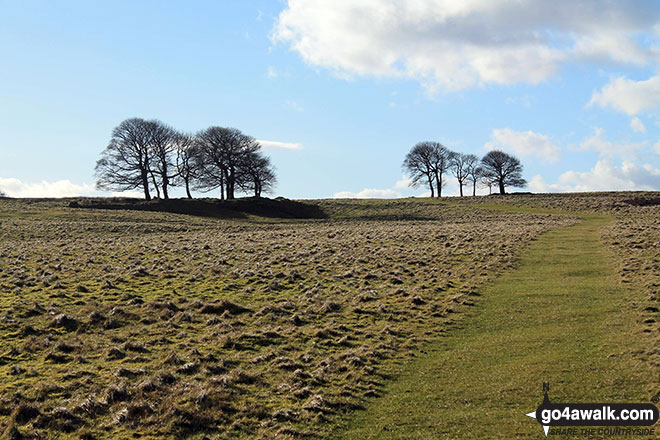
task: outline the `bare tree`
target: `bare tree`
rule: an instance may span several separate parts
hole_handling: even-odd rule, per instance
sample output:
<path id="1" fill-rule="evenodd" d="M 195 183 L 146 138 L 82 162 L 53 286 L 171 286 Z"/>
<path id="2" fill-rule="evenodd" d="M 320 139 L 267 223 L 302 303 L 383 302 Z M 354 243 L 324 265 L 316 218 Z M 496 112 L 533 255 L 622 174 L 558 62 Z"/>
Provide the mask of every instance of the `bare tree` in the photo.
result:
<path id="1" fill-rule="evenodd" d="M 6 198 L 8 197 L 6 193 L 2 190 L 0 190 L 0 198 Z"/>
<path id="2" fill-rule="evenodd" d="M 505 186 L 519 187 L 523 187 L 527 184 L 526 180 L 522 178 L 522 174 L 523 168 L 519 160 L 515 157 L 499 150 L 492 150 L 484 156 L 481 162 L 484 171 L 484 175 L 491 184 L 498 184 L 500 194 L 505 194 Z"/>
<path id="3" fill-rule="evenodd" d="M 489 195 L 493 194 L 492 193 L 492 188 L 494 183 L 491 178 L 490 178 L 484 174 L 482 174 L 481 178 L 480 183 L 482 187 L 488 188 L 489 192 Z"/>
<path id="4" fill-rule="evenodd" d="M 150 169 L 149 172 L 153 186 L 153 187 L 156 192 L 156 198 L 159 199 L 161 198 L 160 188 L 159 184 L 157 180 L 156 174 L 153 169 Z"/>
<path id="5" fill-rule="evenodd" d="M 457 180 L 459 187 L 459 192 L 461 197 L 463 197 L 463 188 L 466 184 L 469 177 L 471 159 L 471 155 L 478 161 L 477 157 L 473 155 L 464 154 L 459 152 L 455 153 L 451 153 L 449 157 L 450 167 L 454 176 Z"/>
<path id="6" fill-rule="evenodd" d="M 121 191 L 142 188 L 147 200 L 151 200 L 151 191 L 155 191 L 158 197 L 169 198 L 169 190 L 172 186 L 181 185 L 185 187 L 187 197 L 192 198 L 191 189 L 206 191 L 221 188 L 221 199 L 233 199 L 237 190 L 253 192 L 257 198 L 263 193 L 271 191 L 277 180 L 270 159 L 260 154 L 261 145 L 252 138 L 233 128 L 211 127 L 200 132 L 195 136 L 181 133 L 160 121 L 132 118 L 124 121 L 113 130 L 111 141 L 96 164 L 97 188 Z"/>
<path id="7" fill-rule="evenodd" d="M 253 191 L 255 197 L 261 197 L 262 192 L 267 193 L 272 191 L 277 180 L 274 170 L 269 158 L 257 152 L 254 152 L 245 156 L 243 161 L 240 166 L 241 172 L 241 178 L 239 182 L 239 186 L 244 192 Z"/>
<path id="8" fill-rule="evenodd" d="M 467 180 L 471 182 L 473 190 L 472 192 L 472 196 L 476 196 L 476 188 L 478 183 L 481 179 L 483 175 L 483 170 L 480 166 L 480 159 L 476 155 L 472 154 L 466 154 L 465 157 L 465 165 L 467 177 Z"/>
<path id="9" fill-rule="evenodd" d="M 151 152 L 149 146 L 149 137 L 146 120 L 139 118 L 131 118 L 122 122 L 113 130 L 110 142 L 97 162 L 95 168 L 95 173 L 97 177 L 97 188 L 122 191 L 142 188 L 146 201 L 151 199 L 149 187 Z"/>
<path id="10" fill-rule="evenodd" d="M 182 183 L 185 189 L 188 198 L 192 200 L 191 188 L 193 181 L 197 178 L 199 169 L 199 152 L 194 141 L 194 137 L 188 134 L 181 133 L 177 133 L 173 140 L 176 151 L 176 179 L 174 184 L 178 184 Z"/>
<path id="11" fill-rule="evenodd" d="M 240 174 L 242 170 L 240 166 L 247 155 L 257 152 L 260 148 L 259 143 L 253 138 L 233 128 L 211 127 L 197 134 L 195 144 L 200 152 L 200 162 L 202 169 L 199 178 L 200 188 L 207 190 L 221 187 L 221 198 L 231 199 L 235 198 L 235 190 L 238 182 L 241 178 Z"/>
<path id="12" fill-rule="evenodd" d="M 451 166 L 451 158 L 453 154 L 452 152 L 440 143 L 436 142 L 428 142 L 433 151 L 432 158 L 432 166 L 436 184 L 438 197 L 442 197 L 442 187 L 444 182 L 443 177 L 449 170 Z"/>
<path id="13" fill-rule="evenodd" d="M 176 160 L 175 155 L 177 151 L 174 141 L 177 134 L 175 130 L 171 127 L 158 120 L 146 121 L 146 127 L 148 138 L 148 143 L 151 158 L 149 170 L 158 195 L 160 197 L 159 185 L 162 189 L 162 194 L 164 199 L 169 199 L 169 194 L 168 189 L 172 180 L 176 178 Z"/>
<path id="14" fill-rule="evenodd" d="M 417 188 L 423 181 L 427 184 L 431 193 L 431 197 L 435 196 L 434 186 L 435 170 L 435 158 L 436 152 L 431 142 L 420 142 L 414 146 L 406 156 L 402 165 L 404 171 L 411 179 L 410 187 Z"/>

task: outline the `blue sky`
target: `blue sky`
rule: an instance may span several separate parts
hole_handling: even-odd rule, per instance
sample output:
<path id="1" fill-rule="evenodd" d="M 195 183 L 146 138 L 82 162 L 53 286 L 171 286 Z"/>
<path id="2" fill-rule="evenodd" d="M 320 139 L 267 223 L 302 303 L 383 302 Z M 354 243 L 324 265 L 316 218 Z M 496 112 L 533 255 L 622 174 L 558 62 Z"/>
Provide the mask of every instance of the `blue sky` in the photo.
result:
<path id="1" fill-rule="evenodd" d="M 657 72 L 660 53 L 660 5 L 651 1 L 623 2 L 522 0 L 517 2 L 489 0 L 365 1 L 216 1 L 170 2 L 0 1 L 0 189 L 13 196 L 55 196 L 103 194 L 94 189 L 93 168 L 115 125 L 129 117 L 157 118 L 190 133 L 214 125 L 236 127 L 262 141 L 277 168 L 279 180 L 275 195 L 297 198 L 345 196 L 404 196 L 424 194 L 424 188 L 409 189 L 400 169 L 404 155 L 417 141 L 437 140 L 454 150 L 482 155 L 494 147 L 520 156 L 531 191 L 560 191 L 660 189 L 660 77 Z M 451 176 L 447 176 L 447 194 L 458 192 Z"/>

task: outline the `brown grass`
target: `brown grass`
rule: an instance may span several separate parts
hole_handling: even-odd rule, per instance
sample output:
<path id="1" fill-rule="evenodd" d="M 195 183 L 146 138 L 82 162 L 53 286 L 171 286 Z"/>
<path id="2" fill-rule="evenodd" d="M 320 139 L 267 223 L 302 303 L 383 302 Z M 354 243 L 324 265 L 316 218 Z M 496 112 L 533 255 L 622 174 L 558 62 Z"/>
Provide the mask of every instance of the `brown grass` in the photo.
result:
<path id="1" fill-rule="evenodd" d="M 4 233 L 0 241 L 0 332 L 5 348 L 0 354 L 0 407 L 37 409 L 38 415 L 26 418 L 0 413 L 0 430 L 7 436 L 82 436 L 86 438 L 200 438 L 205 435 L 223 438 L 286 438 L 323 437 L 337 417 L 360 407 L 365 400 L 376 397 L 395 365 L 417 354 L 427 340 L 441 336 L 455 321 L 456 312 L 472 304 L 480 285 L 513 265 L 527 243 L 550 228 L 575 222 L 572 217 L 525 213 L 506 213 L 411 199 L 393 202 L 315 202 L 333 217 L 327 220 L 272 223 L 216 220 L 149 212 L 99 211 L 63 208 L 61 202 L 1 200 L 0 213 Z"/>

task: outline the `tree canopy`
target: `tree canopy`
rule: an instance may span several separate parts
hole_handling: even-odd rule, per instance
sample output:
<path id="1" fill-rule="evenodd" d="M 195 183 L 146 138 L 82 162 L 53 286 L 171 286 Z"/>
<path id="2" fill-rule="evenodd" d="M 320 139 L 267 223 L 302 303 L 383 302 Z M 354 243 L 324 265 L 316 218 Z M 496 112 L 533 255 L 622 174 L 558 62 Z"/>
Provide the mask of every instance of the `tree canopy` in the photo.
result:
<path id="1" fill-rule="evenodd" d="M 146 200 L 150 200 L 153 190 L 158 197 L 169 198 L 169 187 L 184 185 L 187 197 L 192 198 L 191 189 L 209 191 L 220 188 L 221 198 L 234 199 L 237 191 L 251 192 L 258 198 L 263 193 L 272 191 L 276 182 L 275 172 L 269 158 L 262 154 L 260 145 L 256 140 L 237 129 L 214 126 L 200 131 L 195 135 L 181 133 L 160 121 L 131 118 L 122 122 L 113 130 L 109 144 L 102 153 L 95 167 L 98 188 L 119 191 L 141 189 Z"/>
<path id="2" fill-rule="evenodd" d="M 437 189 L 438 198 L 442 195 L 443 176 L 450 167 L 450 162 L 451 152 L 441 144 L 437 142 L 420 142 L 414 146 L 406 156 L 402 166 L 404 171 L 411 179 L 411 187 L 419 187 L 421 183 L 425 183 L 429 188 L 432 197 L 434 197 Z"/>
<path id="3" fill-rule="evenodd" d="M 494 185 L 498 186 L 500 194 L 505 194 L 506 186 L 515 187 L 523 187 L 527 185 L 527 181 L 522 177 L 523 167 L 519 159 L 500 150 L 492 150 L 484 156 L 481 162 L 484 177 Z"/>
<path id="4" fill-rule="evenodd" d="M 494 150 L 488 153 L 481 159 L 475 155 L 451 151 L 440 143 L 427 141 L 416 143 L 406 155 L 402 165 L 404 172 L 410 179 L 410 186 L 416 188 L 423 184 L 429 188 L 431 197 L 441 197 L 444 180 L 443 176 L 450 171 L 457 181 L 460 196 L 463 196 L 463 187 L 472 183 L 472 196 L 476 195 L 477 184 L 482 184 L 488 187 L 497 186 L 501 194 L 505 193 L 506 187 L 523 187 L 528 183 L 522 176 L 523 167 L 519 160 L 513 156 L 498 150 Z"/>

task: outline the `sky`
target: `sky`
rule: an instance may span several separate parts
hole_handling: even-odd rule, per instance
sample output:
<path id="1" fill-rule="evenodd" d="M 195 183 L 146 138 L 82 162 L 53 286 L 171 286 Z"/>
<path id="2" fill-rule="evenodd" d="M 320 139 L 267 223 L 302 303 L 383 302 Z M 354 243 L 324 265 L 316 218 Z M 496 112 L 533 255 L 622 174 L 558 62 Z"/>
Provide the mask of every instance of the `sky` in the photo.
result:
<path id="1" fill-rule="evenodd" d="M 0 190 L 14 197 L 112 195 L 95 189 L 94 166 L 117 124 L 130 117 L 158 119 L 189 133 L 215 125 L 237 128 L 259 140 L 276 167 L 279 182 L 273 195 L 294 198 L 357 197 L 404 197 L 425 194 L 425 188 L 410 188 L 400 166 L 406 153 L 419 141 L 438 141 L 454 151 L 481 155 L 498 148 L 521 158 L 529 192 L 660 190 L 660 2 L 649 0 L 408 0 L 317 0 L 115 1 L 111 2 L 0 0 Z M 444 194 L 457 194 L 458 188 L 449 174 Z"/>

